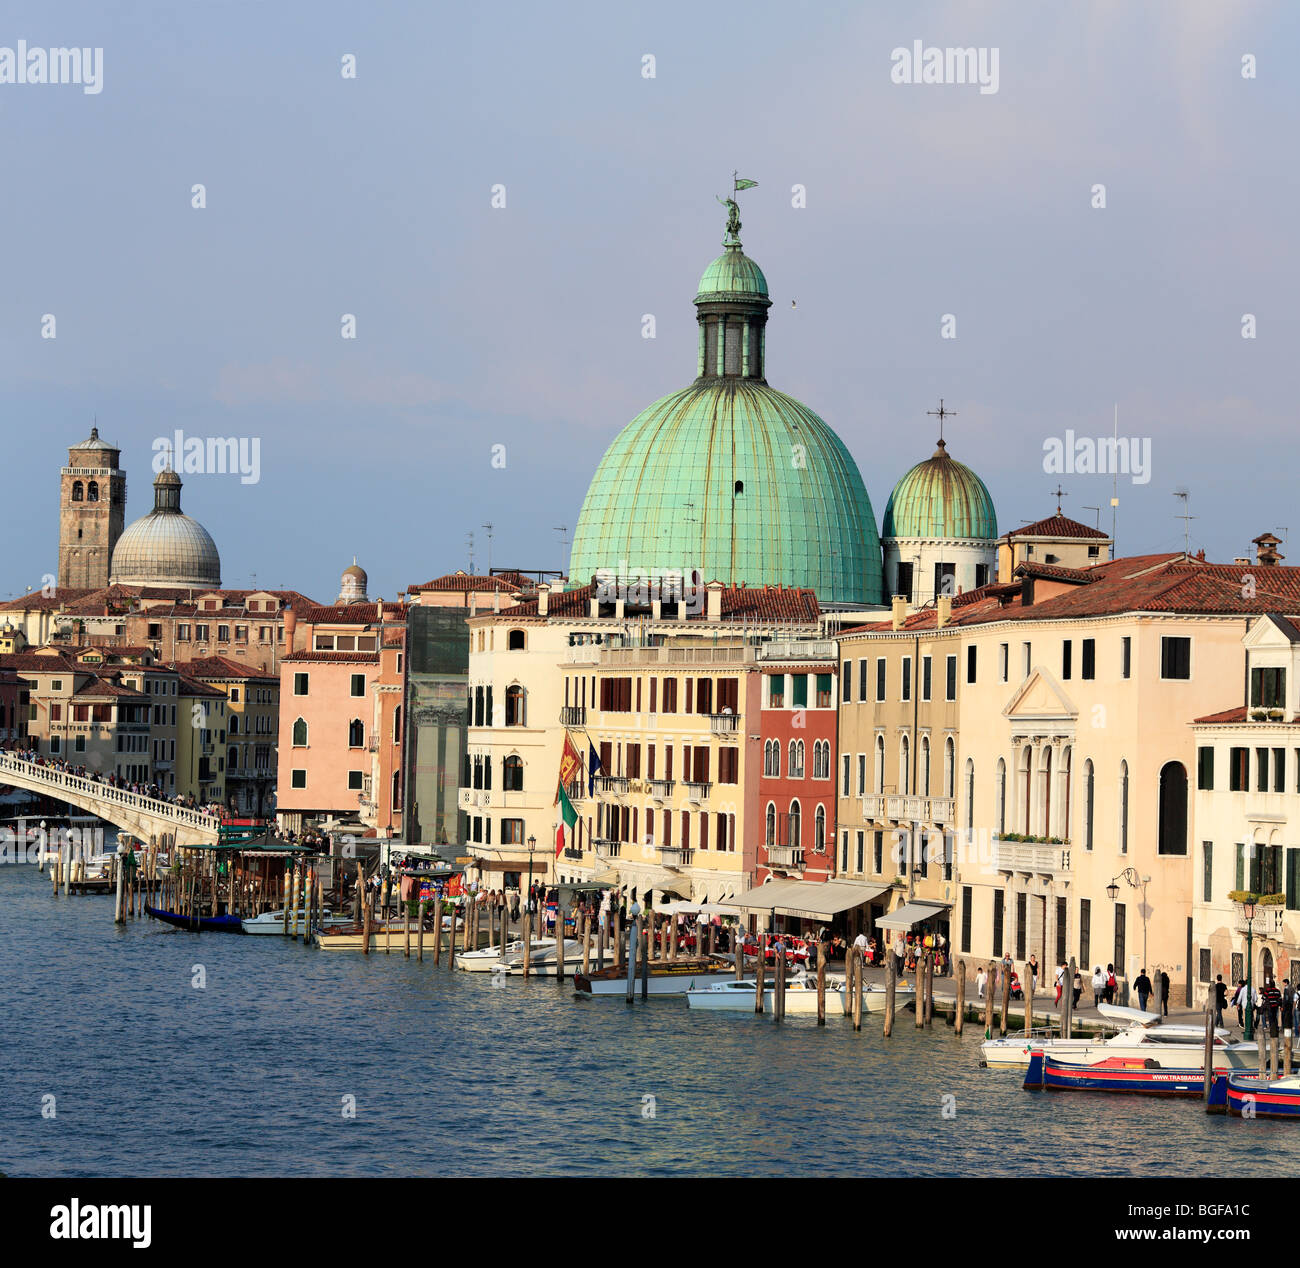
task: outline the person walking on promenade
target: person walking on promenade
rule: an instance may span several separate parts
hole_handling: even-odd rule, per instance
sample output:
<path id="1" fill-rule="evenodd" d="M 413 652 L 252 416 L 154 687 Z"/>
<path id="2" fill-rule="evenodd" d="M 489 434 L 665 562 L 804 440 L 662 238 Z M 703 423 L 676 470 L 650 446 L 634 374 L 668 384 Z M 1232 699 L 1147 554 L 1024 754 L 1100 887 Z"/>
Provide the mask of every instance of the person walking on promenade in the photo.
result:
<path id="1" fill-rule="evenodd" d="M 1223 1015 L 1227 1005 L 1227 988 L 1220 973 L 1213 988 L 1214 1026 L 1220 1028 L 1224 1025 Z"/>
<path id="2" fill-rule="evenodd" d="M 1035 954 L 1031 954 L 1028 962 L 1026 966 L 1032 976 L 1032 984 L 1036 995 L 1038 988 L 1039 968 Z"/>
<path id="3" fill-rule="evenodd" d="M 1142 1011 L 1146 1011 L 1147 1000 L 1153 989 L 1151 981 L 1147 976 L 1145 968 L 1143 968 L 1133 984 L 1139 998 L 1139 1006 Z"/>
<path id="4" fill-rule="evenodd" d="M 1105 990 L 1104 994 L 1106 1003 L 1110 1004 L 1114 1003 L 1118 985 L 1113 964 L 1108 963 Z"/>
<path id="5" fill-rule="evenodd" d="M 1238 1018 L 1238 1026 L 1244 1028 L 1244 1009 L 1247 999 L 1245 978 L 1241 978 L 1238 982 L 1231 1001 L 1232 1005 L 1236 1007 Z"/>
<path id="6" fill-rule="evenodd" d="M 1166 971 L 1162 970 L 1159 975 L 1161 991 L 1161 999 L 1162 1015 L 1167 1017 L 1169 1013 L 1170 979 Z"/>
<path id="7" fill-rule="evenodd" d="M 1079 969 L 1077 965 L 1073 976 L 1072 989 L 1073 996 L 1072 1003 L 1072 1008 L 1077 1010 L 1082 992 L 1083 988 L 1083 980 Z"/>
<path id="8" fill-rule="evenodd" d="M 1059 1006 L 1061 998 L 1065 985 L 1065 981 L 1068 971 L 1068 967 L 1064 962 L 1057 967 L 1055 975 L 1055 998 L 1054 1003 Z"/>
<path id="9" fill-rule="evenodd" d="M 1281 993 L 1271 977 L 1266 977 L 1264 983 L 1259 992 L 1259 1002 L 1263 1017 L 1267 1017 L 1269 1036 L 1277 1036 L 1279 1031 L 1278 1020 L 1278 1014 L 1282 1001 Z"/>
<path id="10" fill-rule="evenodd" d="M 1290 1035 L 1293 1027 L 1295 997 L 1291 982 L 1287 980 L 1283 985 L 1281 993 L 1281 1027 L 1284 1035 Z"/>
<path id="11" fill-rule="evenodd" d="M 902 978 L 904 970 L 904 964 L 906 953 L 906 946 L 903 936 L 900 932 L 896 937 L 893 953 L 895 958 L 896 977 Z"/>
<path id="12" fill-rule="evenodd" d="M 1095 966 L 1092 978 L 1092 988 L 1094 999 L 1094 1006 L 1103 1001 L 1106 982 L 1105 975 L 1100 966 Z"/>
<path id="13" fill-rule="evenodd" d="M 976 977 L 977 991 L 977 998 L 982 1002 L 985 997 L 985 993 L 988 982 L 988 975 L 986 970 L 982 964 Z"/>

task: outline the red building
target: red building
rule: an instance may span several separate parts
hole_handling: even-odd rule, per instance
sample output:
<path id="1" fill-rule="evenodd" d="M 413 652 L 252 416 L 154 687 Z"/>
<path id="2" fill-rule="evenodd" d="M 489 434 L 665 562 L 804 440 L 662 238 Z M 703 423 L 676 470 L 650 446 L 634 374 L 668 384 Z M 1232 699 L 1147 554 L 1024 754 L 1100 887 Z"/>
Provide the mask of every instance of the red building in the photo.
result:
<path id="1" fill-rule="evenodd" d="M 838 662 L 834 643 L 825 639 L 766 644 L 760 656 L 763 676 L 759 716 L 763 758 L 759 788 L 760 828 L 755 885 L 772 877 L 825 881 L 833 874 L 836 832 L 837 706 Z"/>

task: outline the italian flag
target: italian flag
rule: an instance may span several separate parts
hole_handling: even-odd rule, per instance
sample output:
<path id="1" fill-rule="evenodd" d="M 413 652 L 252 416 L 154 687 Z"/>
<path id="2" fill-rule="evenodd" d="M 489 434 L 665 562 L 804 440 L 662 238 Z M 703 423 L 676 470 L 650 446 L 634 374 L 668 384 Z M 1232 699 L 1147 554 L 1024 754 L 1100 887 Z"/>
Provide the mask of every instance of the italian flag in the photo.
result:
<path id="1" fill-rule="evenodd" d="M 558 789 L 558 801 L 562 821 L 557 828 L 556 845 L 556 857 L 558 858 L 565 845 L 572 842 L 578 815 L 562 786 Z"/>

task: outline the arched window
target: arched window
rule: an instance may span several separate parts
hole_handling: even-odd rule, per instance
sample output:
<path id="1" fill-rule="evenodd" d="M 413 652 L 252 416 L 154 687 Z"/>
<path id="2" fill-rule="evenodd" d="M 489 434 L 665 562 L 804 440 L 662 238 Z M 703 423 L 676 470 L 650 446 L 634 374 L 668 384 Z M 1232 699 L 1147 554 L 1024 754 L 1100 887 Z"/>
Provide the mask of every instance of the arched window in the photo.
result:
<path id="1" fill-rule="evenodd" d="M 82 482 L 78 480 L 74 482 L 72 489 L 71 500 L 74 502 L 82 502 L 84 499 L 84 490 Z"/>
<path id="2" fill-rule="evenodd" d="M 1083 812 L 1084 816 L 1084 839 L 1085 849 L 1091 851 L 1094 843 L 1094 793 L 1095 789 L 1094 768 L 1091 759 L 1086 759 L 1084 766 L 1083 792 L 1084 796 Z"/>
<path id="3" fill-rule="evenodd" d="M 1022 802 L 1021 811 L 1020 831 L 1028 836 L 1032 831 L 1030 813 L 1032 786 L 1032 747 L 1026 743 L 1021 749 L 1018 772 L 1019 776 Z"/>
<path id="4" fill-rule="evenodd" d="M 955 746 L 954 739 L 950 736 L 945 739 L 944 754 L 944 797 L 951 798 L 955 797 Z"/>
<path id="5" fill-rule="evenodd" d="M 234 746 L 229 746 L 227 756 L 227 771 L 237 769 L 238 765 L 238 749 Z"/>
<path id="6" fill-rule="evenodd" d="M 805 769 L 805 744 L 801 739 L 797 745 L 797 753 L 799 770 L 798 771 L 798 777 L 804 777 Z"/>
<path id="7" fill-rule="evenodd" d="M 790 805 L 789 818 L 789 845 L 797 849 L 801 843 L 801 814 L 800 805 L 797 800 L 792 800 Z"/>
<path id="8" fill-rule="evenodd" d="M 505 696 L 505 726 L 526 726 L 526 695 L 524 689 L 518 685 L 513 685 L 507 688 Z"/>
<path id="9" fill-rule="evenodd" d="M 1004 758 L 999 758 L 996 770 L 996 821 L 998 834 L 1004 834 L 1006 829 L 1007 773 L 1006 764 Z"/>
<path id="10" fill-rule="evenodd" d="M 1048 836 L 1052 834 L 1051 808 L 1052 804 L 1052 748 L 1044 744 L 1040 766 L 1039 813 L 1040 820 L 1039 835 Z"/>
<path id="11" fill-rule="evenodd" d="M 99 487 L 96 481 L 92 480 L 87 483 L 87 501 L 92 503 L 99 501 Z"/>
<path id="12" fill-rule="evenodd" d="M 1072 747 L 1063 748 L 1060 773 L 1060 786 L 1057 802 L 1059 809 L 1059 835 L 1064 839 L 1069 839 L 1071 834 L 1071 791 L 1072 769 Z"/>
<path id="13" fill-rule="evenodd" d="M 969 757 L 965 764 L 965 787 L 964 791 L 965 805 L 965 826 L 969 832 L 973 830 L 974 820 L 975 781 L 973 760 Z"/>
<path id="14" fill-rule="evenodd" d="M 523 791 L 523 766 L 522 759 L 517 755 L 512 754 L 505 758 L 503 764 L 503 777 L 502 786 L 504 791 Z"/>
<path id="15" fill-rule="evenodd" d="M 303 747 L 307 746 L 308 740 L 308 727 L 306 721 L 300 717 L 294 721 L 292 728 L 292 747 Z"/>
<path id="16" fill-rule="evenodd" d="M 349 748 L 359 748 L 364 747 L 365 741 L 363 723 L 358 719 L 352 719 L 348 727 L 348 742 Z"/>
<path id="17" fill-rule="evenodd" d="M 1122 855 L 1127 853 L 1128 841 L 1129 798 L 1129 776 L 1127 762 L 1122 760 L 1120 770 L 1119 803 L 1119 851 Z"/>
<path id="18" fill-rule="evenodd" d="M 1170 761 L 1161 768 L 1159 779 L 1159 820 L 1158 853 L 1162 855 L 1187 855 L 1187 777 L 1185 768 L 1178 761 Z"/>
<path id="19" fill-rule="evenodd" d="M 526 650 L 526 634 L 524 630 L 520 629 L 512 629 L 508 632 L 507 641 L 507 650 Z"/>
<path id="20" fill-rule="evenodd" d="M 804 777 L 804 742 L 791 740 L 789 745 L 787 778 L 800 779 Z"/>
<path id="21" fill-rule="evenodd" d="M 931 748 L 928 736 L 923 736 L 921 741 L 920 758 L 918 773 L 918 793 L 922 796 L 929 796 L 930 790 L 931 756 Z"/>
<path id="22" fill-rule="evenodd" d="M 229 729 L 231 735 L 239 734 L 239 715 L 235 714 L 231 714 Z"/>
<path id="23" fill-rule="evenodd" d="M 899 792 L 905 796 L 911 792 L 910 780 L 910 745 L 908 735 L 902 735 L 900 743 L 899 772 Z"/>
<path id="24" fill-rule="evenodd" d="M 774 803 L 769 802 L 767 806 L 766 815 L 765 838 L 766 845 L 770 847 L 776 844 L 776 812 Z"/>
<path id="25" fill-rule="evenodd" d="M 878 795 L 884 792 L 885 767 L 885 741 L 883 735 L 877 735 L 875 745 L 875 791 Z"/>
<path id="26" fill-rule="evenodd" d="M 815 814 L 814 853 L 824 853 L 826 838 L 826 815 L 824 805 L 818 804 Z"/>

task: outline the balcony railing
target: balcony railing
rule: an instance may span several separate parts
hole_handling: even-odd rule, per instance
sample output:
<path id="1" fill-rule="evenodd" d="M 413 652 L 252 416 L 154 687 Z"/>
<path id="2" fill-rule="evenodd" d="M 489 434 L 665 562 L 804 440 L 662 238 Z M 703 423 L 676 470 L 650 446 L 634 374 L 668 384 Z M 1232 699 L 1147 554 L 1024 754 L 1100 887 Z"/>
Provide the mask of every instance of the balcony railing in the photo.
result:
<path id="1" fill-rule="evenodd" d="M 955 813 L 955 800 L 948 797 L 924 797 L 887 794 L 867 794 L 862 797 L 864 818 L 871 819 L 907 820 L 945 824 L 951 823 Z"/>
<path id="2" fill-rule="evenodd" d="M 688 800 L 695 802 L 700 802 L 708 799 L 711 793 L 712 785 L 711 781 L 704 782 L 700 781 L 682 781 Z"/>
<path id="3" fill-rule="evenodd" d="M 586 725 L 586 715 L 587 711 L 585 706 L 564 706 L 561 710 L 561 725 L 568 727 L 581 727 Z"/>
<path id="4" fill-rule="evenodd" d="M 996 839 L 992 841 L 993 863 L 996 870 L 1041 875 L 1051 877 L 1072 875 L 1071 849 L 1069 845 L 1011 841 Z"/>
<path id="5" fill-rule="evenodd" d="M 620 857 L 621 843 L 610 839 L 598 838 L 592 838 L 592 847 L 597 854 L 610 858 Z"/>
<path id="6" fill-rule="evenodd" d="M 672 797 L 675 781 L 670 779 L 651 779 L 647 781 L 647 789 L 653 799 L 659 801 L 668 800 Z"/>
<path id="7" fill-rule="evenodd" d="M 565 786 L 565 792 L 570 801 L 574 801 L 585 800 L 587 796 L 586 785 L 584 781 L 579 779 Z"/>
<path id="8" fill-rule="evenodd" d="M 583 853 L 581 849 L 574 847 L 565 847 L 563 854 L 566 859 L 575 860 L 581 860 Z"/>
<path id="9" fill-rule="evenodd" d="M 766 847 L 769 865 L 774 866 L 792 868 L 802 868 L 804 864 L 804 851 L 802 847 L 783 845 L 771 845 Z"/>
<path id="10" fill-rule="evenodd" d="M 661 847 L 661 861 L 665 866 L 674 867 L 687 867 L 692 865 L 695 852 L 693 848 L 671 847 Z"/>
<path id="11" fill-rule="evenodd" d="M 621 776 L 596 776 L 595 783 L 597 793 L 605 793 L 619 795 L 626 795 L 629 790 L 629 778 Z"/>
<path id="12" fill-rule="evenodd" d="M 738 732 L 740 723 L 740 715 L 735 713 L 720 713 L 716 714 L 708 714 L 710 725 L 711 733 L 715 735 L 731 735 Z"/>

